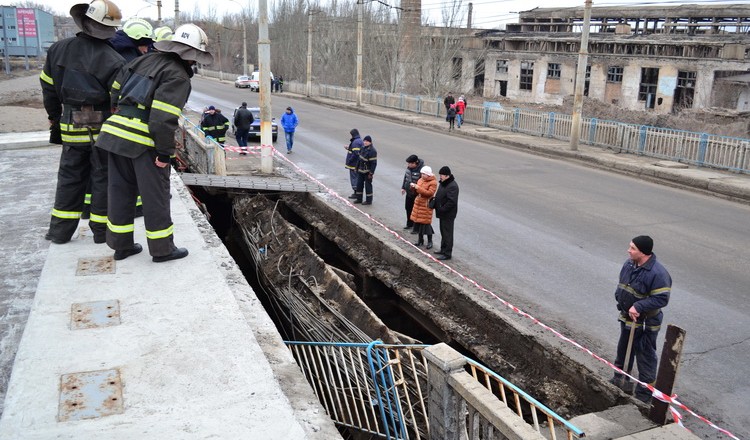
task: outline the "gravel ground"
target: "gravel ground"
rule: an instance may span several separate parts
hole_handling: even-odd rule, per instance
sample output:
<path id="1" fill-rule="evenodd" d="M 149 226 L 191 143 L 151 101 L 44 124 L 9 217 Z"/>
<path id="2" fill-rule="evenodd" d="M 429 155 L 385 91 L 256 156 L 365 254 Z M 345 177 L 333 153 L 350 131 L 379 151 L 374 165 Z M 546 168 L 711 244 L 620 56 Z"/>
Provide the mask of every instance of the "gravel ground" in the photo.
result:
<path id="1" fill-rule="evenodd" d="M 39 81 L 39 71 L 29 71 L 27 76 L 9 78 L 5 76 L 0 76 L 0 133 L 38 131 L 43 131 L 49 128 L 46 111 L 43 109 L 41 87 Z"/>

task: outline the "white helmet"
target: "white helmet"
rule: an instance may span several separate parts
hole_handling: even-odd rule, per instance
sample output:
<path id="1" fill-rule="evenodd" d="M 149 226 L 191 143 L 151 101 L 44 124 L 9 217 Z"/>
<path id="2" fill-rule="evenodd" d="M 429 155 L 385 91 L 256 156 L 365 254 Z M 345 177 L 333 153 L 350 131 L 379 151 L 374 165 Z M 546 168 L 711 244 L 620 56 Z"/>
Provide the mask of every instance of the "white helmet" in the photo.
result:
<path id="1" fill-rule="evenodd" d="M 81 30 L 90 35 L 102 39 L 111 38 L 114 34 L 116 27 L 121 26 L 122 15 L 118 6 L 110 0 L 94 0 L 89 4 L 77 4 L 71 7 L 70 13 L 76 24 Z"/>
<path id="2" fill-rule="evenodd" d="M 125 34 L 133 40 L 153 40 L 154 38 L 152 25 L 146 20 L 139 18 L 131 18 L 126 21 L 123 26 L 122 29 Z"/>
<path id="3" fill-rule="evenodd" d="M 194 24 L 184 24 L 176 28 L 170 40 L 164 40 L 154 43 L 154 47 L 160 51 L 177 53 L 183 60 L 194 61 L 203 64 L 209 64 L 213 62 L 213 56 L 207 51 L 208 39 L 205 33 L 201 28 Z"/>

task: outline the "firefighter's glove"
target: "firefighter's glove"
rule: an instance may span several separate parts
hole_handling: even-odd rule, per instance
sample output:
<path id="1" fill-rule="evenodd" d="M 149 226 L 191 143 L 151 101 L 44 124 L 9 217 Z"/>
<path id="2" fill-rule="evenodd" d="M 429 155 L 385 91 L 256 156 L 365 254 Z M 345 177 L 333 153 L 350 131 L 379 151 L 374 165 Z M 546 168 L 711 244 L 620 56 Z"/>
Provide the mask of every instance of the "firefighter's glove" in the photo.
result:
<path id="1" fill-rule="evenodd" d="M 59 120 L 50 120 L 50 135 L 49 142 L 52 144 L 62 144 L 62 140 L 61 129 L 59 122 Z"/>

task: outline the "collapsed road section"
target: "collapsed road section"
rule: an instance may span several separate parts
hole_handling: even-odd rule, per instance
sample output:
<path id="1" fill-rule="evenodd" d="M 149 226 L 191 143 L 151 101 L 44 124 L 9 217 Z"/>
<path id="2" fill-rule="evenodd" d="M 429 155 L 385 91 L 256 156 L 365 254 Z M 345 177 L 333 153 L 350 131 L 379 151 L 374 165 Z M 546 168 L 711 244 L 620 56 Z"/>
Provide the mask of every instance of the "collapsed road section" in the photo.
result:
<path id="1" fill-rule="evenodd" d="M 229 192 L 207 194 L 196 188 L 198 198 L 208 206 L 212 223 L 259 296 L 284 339 L 300 341 L 364 342 L 379 339 L 387 343 L 446 343 L 466 356 L 477 360 L 507 378 L 564 417 L 602 411 L 628 401 L 627 397 L 604 382 L 598 374 L 543 339 L 513 316 L 484 305 L 475 288 L 460 283 L 412 255 L 393 240 L 353 218 L 322 196 L 308 194 Z"/>

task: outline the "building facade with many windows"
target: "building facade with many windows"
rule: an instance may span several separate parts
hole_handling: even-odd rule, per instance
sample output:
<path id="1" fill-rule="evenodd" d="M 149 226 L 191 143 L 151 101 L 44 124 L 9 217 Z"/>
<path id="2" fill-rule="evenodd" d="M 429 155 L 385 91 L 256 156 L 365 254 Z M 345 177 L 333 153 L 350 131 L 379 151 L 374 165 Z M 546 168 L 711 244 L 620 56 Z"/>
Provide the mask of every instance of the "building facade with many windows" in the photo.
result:
<path id="1" fill-rule="evenodd" d="M 590 31 L 588 64 L 585 79 L 585 95 L 626 109 L 670 113 L 686 108 L 720 107 L 745 111 L 750 110 L 750 5 L 687 5 L 663 7 L 593 7 Z M 483 82 L 478 92 L 489 98 L 504 96 L 515 100 L 558 105 L 574 94 L 584 8 L 538 9 L 520 13 L 519 24 L 508 25 L 506 31 L 484 31 L 478 35 L 485 41 Z"/>

